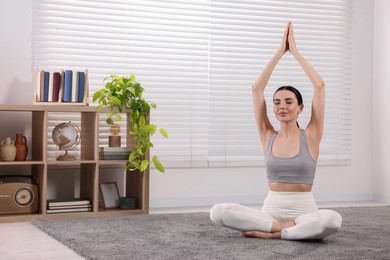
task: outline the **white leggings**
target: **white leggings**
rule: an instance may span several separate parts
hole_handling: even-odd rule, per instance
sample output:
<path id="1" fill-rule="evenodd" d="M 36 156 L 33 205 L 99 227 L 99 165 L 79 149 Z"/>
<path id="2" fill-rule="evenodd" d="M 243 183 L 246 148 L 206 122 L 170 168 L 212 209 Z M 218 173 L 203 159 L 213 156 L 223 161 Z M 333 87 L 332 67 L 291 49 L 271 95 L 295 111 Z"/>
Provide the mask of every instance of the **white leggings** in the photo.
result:
<path id="1" fill-rule="evenodd" d="M 270 232 L 274 221 L 281 222 L 289 220 L 294 220 L 296 225 L 292 227 L 281 230 L 281 238 L 288 240 L 321 239 L 332 234 L 337 232 L 341 228 L 342 219 L 341 215 L 335 211 L 331 210 L 318 210 L 315 201 L 311 192 L 276 192 L 270 191 L 264 202 L 262 211 L 234 203 L 227 203 L 217 204 L 212 207 L 210 211 L 210 218 L 216 223 L 229 228 L 240 231 L 255 231 Z"/>

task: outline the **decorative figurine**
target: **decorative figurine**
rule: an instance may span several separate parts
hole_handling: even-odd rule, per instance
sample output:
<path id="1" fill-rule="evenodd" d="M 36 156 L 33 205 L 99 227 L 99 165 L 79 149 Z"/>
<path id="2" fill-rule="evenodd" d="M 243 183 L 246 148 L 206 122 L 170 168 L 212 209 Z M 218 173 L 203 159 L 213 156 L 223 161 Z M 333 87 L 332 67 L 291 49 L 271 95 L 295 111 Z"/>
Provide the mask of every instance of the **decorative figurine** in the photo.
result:
<path id="1" fill-rule="evenodd" d="M 111 135 L 109 137 L 109 147 L 121 147 L 121 136 L 119 135 L 120 131 L 120 126 L 116 124 L 110 126 L 110 131 Z"/>

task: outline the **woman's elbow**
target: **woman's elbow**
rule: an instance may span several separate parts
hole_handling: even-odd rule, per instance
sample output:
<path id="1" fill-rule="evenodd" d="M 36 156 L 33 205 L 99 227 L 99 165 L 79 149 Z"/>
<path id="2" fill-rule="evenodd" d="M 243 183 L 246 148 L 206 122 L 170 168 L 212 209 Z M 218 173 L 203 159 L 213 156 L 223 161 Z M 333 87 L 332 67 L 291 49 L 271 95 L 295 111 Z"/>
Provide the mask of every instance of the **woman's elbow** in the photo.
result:
<path id="1" fill-rule="evenodd" d="M 317 83 L 316 81 L 315 87 L 322 89 L 325 88 L 325 83 L 323 79 L 320 79 Z"/>
<path id="2" fill-rule="evenodd" d="M 252 90 L 252 94 L 256 94 L 257 95 L 262 92 L 263 92 L 264 88 L 256 84 L 253 84 L 251 88 Z"/>

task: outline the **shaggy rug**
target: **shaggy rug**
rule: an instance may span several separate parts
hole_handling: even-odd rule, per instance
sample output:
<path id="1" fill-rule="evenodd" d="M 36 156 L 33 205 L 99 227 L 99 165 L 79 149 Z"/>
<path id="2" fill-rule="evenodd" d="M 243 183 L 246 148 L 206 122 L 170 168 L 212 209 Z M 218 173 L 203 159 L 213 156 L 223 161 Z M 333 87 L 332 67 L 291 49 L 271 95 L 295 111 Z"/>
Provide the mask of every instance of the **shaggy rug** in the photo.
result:
<path id="1" fill-rule="evenodd" d="M 208 213 L 199 213 L 135 215 L 120 217 L 109 217 L 66 219 L 33 219 L 32 224 L 75 251 L 87 259 L 225 259 L 347 259 L 390 259 L 390 220 L 390 205 L 381 207 L 361 207 L 339 208 L 334 209 L 343 216 L 343 226 L 339 232 L 320 241 L 300 241 L 266 240 L 240 237 L 239 232 L 215 225 L 209 218 Z"/>

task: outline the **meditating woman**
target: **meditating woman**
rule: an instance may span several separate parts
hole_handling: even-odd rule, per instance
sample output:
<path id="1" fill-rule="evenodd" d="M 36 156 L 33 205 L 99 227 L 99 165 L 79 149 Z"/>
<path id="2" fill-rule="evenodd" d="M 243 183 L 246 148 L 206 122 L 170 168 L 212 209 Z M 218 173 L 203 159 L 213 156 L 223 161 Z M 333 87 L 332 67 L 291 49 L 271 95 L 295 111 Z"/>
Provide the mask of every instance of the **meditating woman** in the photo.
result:
<path id="1" fill-rule="evenodd" d="M 266 66 L 252 86 L 253 104 L 255 117 L 259 135 L 265 155 L 265 167 L 270 191 L 263 204 L 262 210 L 258 210 L 238 204 L 230 203 L 217 204 L 211 208 L 210 217 L 216 223 L 232 229 L 239 230 L 243 237 L 268 238 L 278 238 L 290 240 L 321 239 L 334 233 L 340 229 L 342 218 L 338 213 L 332 210 L 318 210 L 316 203 L 312 194 L 312 189 L 318 156 L 320 143 L 323 133 L 325 102 L 325 87 L 324 82 L 320 76 L 304 57 L 300 54 L 296 46 L 292 25 L 288 22 L 280 48 Z M 273 98 L 273 108 L 276 119 L 280 122 L 279 131 L 275 131 L 267 115 L 264 93 L 265 88 L 274 69 L 278 62 L 287 51 L 292 54 L 309 78 L 314 88 L 311 110 L 311 117 L 306 129 L 301 129 L 297 121 L 298 116 L 304 108 L 302 97 L 299 91 L 291 86 L 283 86 L 277 89 Z"/>

